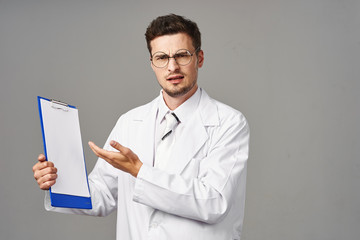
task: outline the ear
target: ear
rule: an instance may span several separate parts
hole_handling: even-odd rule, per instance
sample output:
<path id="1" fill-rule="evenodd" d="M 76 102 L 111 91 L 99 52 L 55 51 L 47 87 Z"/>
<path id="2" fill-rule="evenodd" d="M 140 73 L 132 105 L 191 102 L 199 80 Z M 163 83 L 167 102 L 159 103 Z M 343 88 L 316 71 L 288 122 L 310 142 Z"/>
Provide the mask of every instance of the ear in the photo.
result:
<path id="1" fill-rule="evenodd" d="M 204 62 L 204 54 L 203 50 L 200 50 L 198 54 L 198 68 L 201 68 Z"/>

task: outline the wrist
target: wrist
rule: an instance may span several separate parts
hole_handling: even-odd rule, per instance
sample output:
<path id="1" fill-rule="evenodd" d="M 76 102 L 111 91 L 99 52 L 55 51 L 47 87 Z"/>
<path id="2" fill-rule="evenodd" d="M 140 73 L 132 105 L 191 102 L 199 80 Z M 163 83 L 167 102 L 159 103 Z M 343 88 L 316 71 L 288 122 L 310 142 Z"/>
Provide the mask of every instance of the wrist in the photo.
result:
<path id="1" fill-rule="evenodd" d="M 130 174 L 135 177 L 136 179 L 139 172 L 141 167 L 142 167 L 143 163 L 140 161 L 138 161 L 135 165 L 133 173 Z"/>

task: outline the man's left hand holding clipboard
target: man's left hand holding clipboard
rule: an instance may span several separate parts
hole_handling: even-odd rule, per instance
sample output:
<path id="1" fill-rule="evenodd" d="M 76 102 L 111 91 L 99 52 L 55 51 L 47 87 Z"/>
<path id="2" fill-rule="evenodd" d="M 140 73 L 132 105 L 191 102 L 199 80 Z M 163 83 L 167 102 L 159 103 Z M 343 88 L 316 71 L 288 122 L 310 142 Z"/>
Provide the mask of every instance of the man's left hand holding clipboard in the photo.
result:
<path id="1" fill-rule="evenodd" d="M 56 183 L 57 173 L 57 169 L 54 165 L 53 162 L 47 161 L 46 162 L 46 158 L 44 154 L 40 154 L 38 157 L 38 161 L 33 167 L 34 177 L 38 184 L 41 190 L 49 190 L 51 186 L 52 186 Z"/>

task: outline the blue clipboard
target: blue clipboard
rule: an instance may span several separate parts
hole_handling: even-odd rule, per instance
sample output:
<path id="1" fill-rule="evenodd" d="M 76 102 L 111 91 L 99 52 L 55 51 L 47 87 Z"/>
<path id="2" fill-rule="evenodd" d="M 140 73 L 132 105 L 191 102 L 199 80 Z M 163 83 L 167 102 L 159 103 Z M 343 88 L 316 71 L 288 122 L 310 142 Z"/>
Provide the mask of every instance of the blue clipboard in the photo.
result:
<path id="1" fill-rule="evenodd" d="M 69 105 L 57 100 L 52 100 L 38 96 L 38 106 L 43 139 L 44 151 L 47 160 L 52 161 L 58 169 L 58 178 L 56 183 L 50 189 L 51 206 L 56 207 L 86 209 L 92 209 L 92 205 L 86 167 L 82 146 L 79 121 L 78 116 L 78 111 L 75 106 Z M 65 158 L 67 162 L 63 161 Z"/>

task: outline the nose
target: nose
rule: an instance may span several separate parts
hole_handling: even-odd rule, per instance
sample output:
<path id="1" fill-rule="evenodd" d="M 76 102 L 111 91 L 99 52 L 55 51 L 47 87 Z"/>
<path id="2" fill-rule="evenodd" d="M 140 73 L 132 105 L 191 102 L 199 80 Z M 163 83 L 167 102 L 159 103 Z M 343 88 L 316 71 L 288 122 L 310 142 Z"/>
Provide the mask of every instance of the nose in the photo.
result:
<path id="1" fill-rule="evenodd" d="M 175 59 L 176 58 L 169 58 L 168 66 L 167 67 L 169 72 L 173 72 L 179 69 L 179 66 Z"/>

